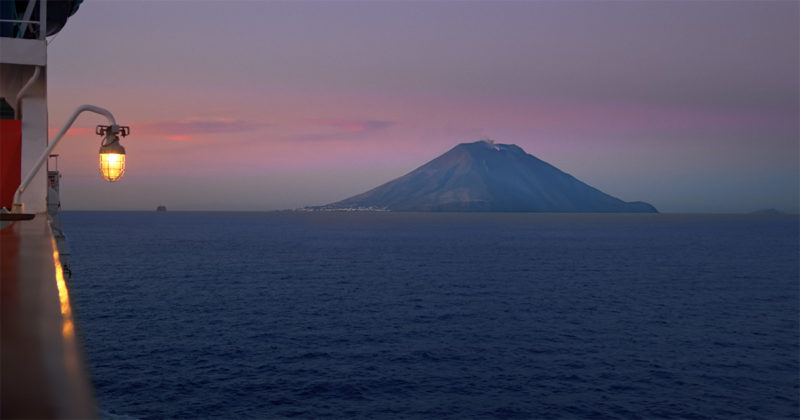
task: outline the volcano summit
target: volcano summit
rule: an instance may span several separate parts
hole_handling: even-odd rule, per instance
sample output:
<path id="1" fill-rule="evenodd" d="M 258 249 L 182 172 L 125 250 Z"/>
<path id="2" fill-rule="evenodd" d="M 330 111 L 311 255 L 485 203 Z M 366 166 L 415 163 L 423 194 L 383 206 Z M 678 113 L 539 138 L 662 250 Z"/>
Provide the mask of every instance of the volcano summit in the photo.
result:
<path id="1" fill-rule="evenodd" d="M 658 213 L 653 206 L 644 202 L 626 202 L 602 192 L 526 152 L 516 145 L 497 144 L 489 140 L 470 143 L 462 143 L 442 155 L 405 175 L 364 193 L 316 209 L 330 210 L 345 209 L 380 209 L 398 211 L 508 212 L 603 212 Z"/>

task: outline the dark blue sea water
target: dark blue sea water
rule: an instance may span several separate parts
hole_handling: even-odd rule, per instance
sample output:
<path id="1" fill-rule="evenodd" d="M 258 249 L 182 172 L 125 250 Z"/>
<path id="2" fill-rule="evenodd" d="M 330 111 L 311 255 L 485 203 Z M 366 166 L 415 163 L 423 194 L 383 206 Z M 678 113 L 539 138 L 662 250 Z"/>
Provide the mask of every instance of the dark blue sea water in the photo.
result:
<path id="1" fill-rule="evenodd" d="M 612 215 L 318 213 L 64 212 L 62 218 L 72 255 L 71 296 L 87 351 L 100 408 L 107 412 L 141 418 L 738 418 L 795 419 L 800 415 L 798 218 L 794 216 Z"/>

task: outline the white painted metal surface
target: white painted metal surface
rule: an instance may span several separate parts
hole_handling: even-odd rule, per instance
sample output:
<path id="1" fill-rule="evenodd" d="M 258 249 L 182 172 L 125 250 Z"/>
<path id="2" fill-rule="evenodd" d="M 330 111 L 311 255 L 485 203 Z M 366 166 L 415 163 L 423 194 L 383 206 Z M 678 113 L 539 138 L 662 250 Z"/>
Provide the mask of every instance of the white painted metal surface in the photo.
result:
<path id="1" fill-rule="evenodd" d="M 34 96 L 28 96 L 22 99 L 22 139 L 21 162 L 21 176 L 28 174 L 37 164 L 42 154 L 47 149 L 48 129 L 48 118 L 46 93 L 41 93 Z M 47 189 L 47 171 L 41 169 L 32 175 L 30 183 L 21 201 L 26 213 L 42 213 L 47 211 L 46 199 Z M 40 78 L 38 82 L 44 84 L 44 78 Z M 45 91 L 44 86 L 40 91 Z"/>
<path id="2" fill-rule="evenodd" d="M 42 66 L 46 66 L 47 50 L 46 40 L 34 39 L 24 39 L 0 37 L 0 63 L 10 64 Z"/>
<path id="3" fill-rule="evenodd" d="M 47 16 L 47 0 L 29 1 L 22 16 L 16 22 L 20 23 L 20 34 L 30 25 L 38 25 L 38 39 L 31 39 L 0 37 L 0 96 L 14 103 L 15 113 L 21 120 L 22 131 L 21 148 L 21 177 L 37 166 L 40 156 L 48 145 L 47 74 L 46 70 L 47 60 L 46 22 Z M 47 211 L 47 180 L 46 169 L 31 174 L 30 184 L 21 203 L 28 213 L 42 213 Z M 39 21 L 30 21 L 35 6 L 39 8 Z"/>

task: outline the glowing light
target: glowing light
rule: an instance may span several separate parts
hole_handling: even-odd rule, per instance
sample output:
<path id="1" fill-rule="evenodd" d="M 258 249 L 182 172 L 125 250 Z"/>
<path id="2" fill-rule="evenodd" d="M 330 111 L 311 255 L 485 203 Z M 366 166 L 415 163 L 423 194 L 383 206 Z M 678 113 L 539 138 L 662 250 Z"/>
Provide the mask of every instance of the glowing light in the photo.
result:
<path id="1" fill-rule="evenodd" d="M 125 170 L 126 157 L 124 151 L 121 153 L 99 153 L 99 170 L 104 179 L 110 182 L 116 182 L 123 177 Z"/>
<path id="2" fill-rule="evenodd" d="M 119 135 L 127 136 L 129 132 L 129 127 L 120 127 L 116 126 L 98 126 L 96 130 L 97 134 L 105 136 L 102 141 L 99 151 L 99 170 L 102 177 L 109 182 L 115 182 L 122 178 L 125 172 L 126 162 L 126 156 L 125 148 L 119 143 Z"/>
<path id="3" fill-rule="evenodd" d="M 65 339 L 70 340 L 74 338 L 74 323 L 72 319 L 71 307 L 69 299 L 69 296 L 60 261 L 58 251 L 56 247 L 55 240 L 52 241 L 56 280 L 60 303 L 60 307 L 62 316 L 62 335 Z"/>

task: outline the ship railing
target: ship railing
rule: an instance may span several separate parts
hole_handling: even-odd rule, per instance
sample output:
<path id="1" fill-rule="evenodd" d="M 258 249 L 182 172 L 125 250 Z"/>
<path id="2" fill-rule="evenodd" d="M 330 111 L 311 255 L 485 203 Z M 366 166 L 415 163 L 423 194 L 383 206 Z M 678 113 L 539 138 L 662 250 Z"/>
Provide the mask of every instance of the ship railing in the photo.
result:
<path id="1" fill-rule="evenodd" d="M 19 38 L 23 38 L 30 24 L 38 28 L 37 39 L 42 40 L 46 39 L 47 29 L 47 0 L 29 0 L 24 13 L 20 19 L 12 19 L 0 18 L 0 31 L 3 37 Z M 30 20 L 38 2 L 39 10 L 39 20 Z M 13 2 L 3 1 L 3 3 L 10 4 Z M 12 34 L 8 37 L 6 33 Z"/>

